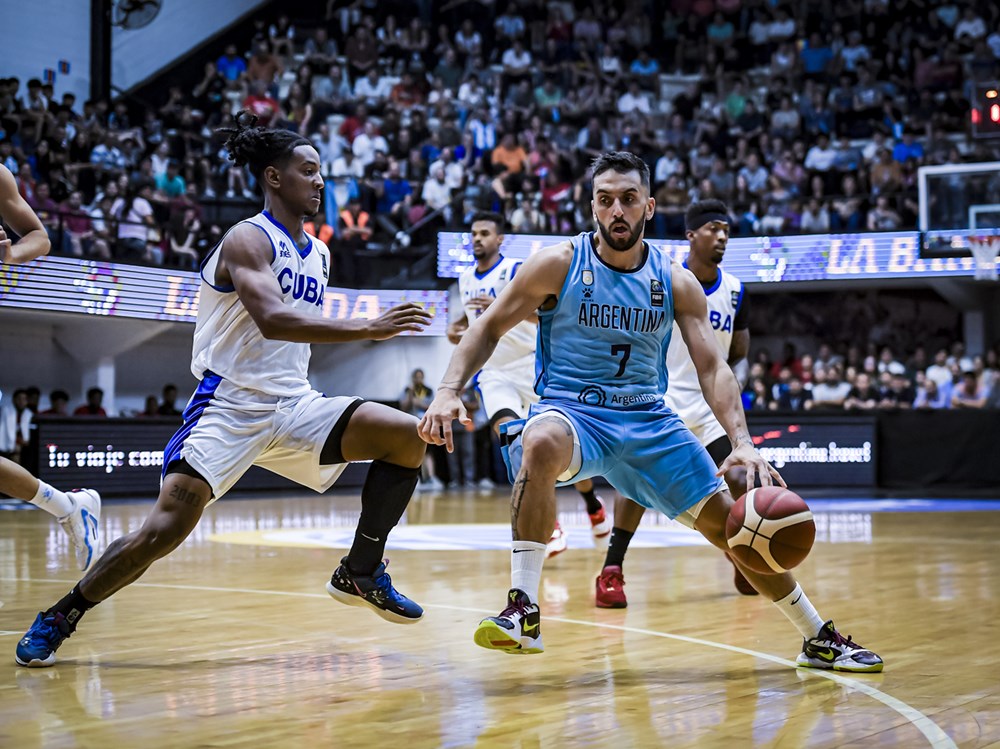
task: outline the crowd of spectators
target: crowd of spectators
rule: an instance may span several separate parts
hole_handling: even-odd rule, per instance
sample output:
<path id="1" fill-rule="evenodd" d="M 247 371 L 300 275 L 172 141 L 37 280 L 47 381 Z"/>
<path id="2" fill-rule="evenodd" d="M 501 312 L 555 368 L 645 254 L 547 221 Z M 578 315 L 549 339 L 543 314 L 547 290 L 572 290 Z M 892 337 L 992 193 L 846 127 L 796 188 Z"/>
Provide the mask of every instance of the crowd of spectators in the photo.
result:
<path id="1" fill-rule="evenodd" d="M 146 108 L 124 100 L 79 102 L 39 81 L 0 80 L 0 158 L 18 177 L 21 191 L 56 237 L 55 252 L 192 266 L 219 237 L 220 227 L 203 220 L 205 201 L 251 200 L 255 185 L 247 170 L 231 166 L 212 131 L 242 107 L 253 111 L 262 123 L 298 131 L 316 142 L 327 179 L 326 206 L 311 228 L 332 238 L 339 281 L 350 283 L 356 275 L 350 257 L 360 245 L 412 231 L 417 242 L 431 240 L 434 228 L 460 222 L 477 208 L 502 209 L 516 232 L 572 232 L 590 225 L 588 162 L 610 147 L 634 151 L 650 163 L 657 206 L 652 235 L 662 237 L 682 234 L 684 207 L 692 200 L 715 196 L 729 202 L 736 234 L 885 230 L 913 227 L 917 213 L 916 170 L 919 165 L 994 160 L 993 146 L 967 139 L 970 83 L 997 77 L 1000 60 L 1000 5 L 946 0 L 624 0 L 454 0 L 444 4 L 392 2 L 375 3 L 328 3 L 316 18 L 259 18 L 250 50 L 230 44 L 219 58 L 205 61 L 201 78 L 166 86 L 164 100 Z"/>
<path id="2" fill-rule="evenodd" d="M 863 411 L 881 409 L 1000 409 L 1000 343 L 982 355 L 968 356 L 963 343 L 955 342 L 951 347 L 937 349 L 930 360 L 924 346 L 916 346 L 909 356 L 901 356 L 889 346 L 868 345 L 863 349 L 855 344 L 837 352 L 828 344 L 821 344 L 815 353 L 798 354 L 792 344 L 786 344 L 780 360 L 773 360 L 766 349 L 758 350 L 749 366 L 747 382 L 743 392 L 744 408 L 749 411 L 768 410 L 796 411 L 803 410 Z"/>

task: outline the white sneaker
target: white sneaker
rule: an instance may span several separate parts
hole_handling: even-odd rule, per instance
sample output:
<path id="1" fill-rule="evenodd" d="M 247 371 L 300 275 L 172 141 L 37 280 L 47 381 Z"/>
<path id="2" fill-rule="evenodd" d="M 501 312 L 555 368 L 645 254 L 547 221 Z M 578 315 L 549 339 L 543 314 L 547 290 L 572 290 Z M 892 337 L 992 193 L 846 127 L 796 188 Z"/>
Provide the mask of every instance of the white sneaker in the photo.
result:
<path id="1" fill-rule="evenodd" d="M 496 487 L 495 483 L 490 479 L 485 477 L 480 479 L 477 485 L 478 489 L 482 491 L 493 491 Z"/>
<path id="2" fill-rule="evenodd" d="M 601 497 L 597 496 L 597 500 L 601 503 L 601 508 L 593 514 L 589 514 L 589 518 L 591 525 L 591 529 L 595 547 L 599 550 L 606 551 L 608 547 L 612 528 L 612 522 L 606 515 L 604 503 Z"/>
<path id="3" fill-rule="evenodd" d="M 565 551 L 568 547 L 567 535 L 560 525 L 557 521 L 550 539 L 546 545 L 546 559 L 553 557 Z"/>
<path id="4" fill-rule="evenodd" d="M 826 621 L 816 637 L 803 641 L 803 649 L 796 659 L 797 666 L 825 669 L 844 672 L 863 673 L 875 673 L 883 671 L 883 661 L 877 654 L 853 641 L 851 636 L 844 638 L 835 628 L 832 621 Z"/>
<path id="5" fill-rule="evenodd" d="M 66 516 L 58 520 L 70 539 L 75 548 L 76 559 L 80 569 L 86 571 L 96 557 L 101 538 L 100 522 L 101 508 L 101 496 L 96 490 L 82 489 L 65 493 L 74 502 L 74 510 Z"/>
<path id="6" fill-rule="evenodd" d="M 432 477 L 425 481 L 421 481 L 418 485 L 418 491 L 436 492 L 440 492 L 444 490 L 444 484 L 436 477 Z"/>

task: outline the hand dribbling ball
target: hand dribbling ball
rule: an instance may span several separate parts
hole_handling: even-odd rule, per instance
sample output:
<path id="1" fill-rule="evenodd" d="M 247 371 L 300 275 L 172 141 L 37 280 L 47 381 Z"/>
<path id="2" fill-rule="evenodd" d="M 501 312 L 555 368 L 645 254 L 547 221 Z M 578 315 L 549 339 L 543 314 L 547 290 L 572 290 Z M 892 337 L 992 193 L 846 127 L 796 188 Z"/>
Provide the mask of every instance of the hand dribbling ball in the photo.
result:
<path id="1" fill-rule="evenodd" d="M 732 557 L 750 569 L 763 574 L 775 574 L 784 572 L 800 564 L 811 550 L 815 536 L 815 525 L 812 514 L 805 502 L 794 492 L 779 486 L 768 486 L 754 489 L 739 498 L 731 509 L 726 524 L 726 534 Z"/>

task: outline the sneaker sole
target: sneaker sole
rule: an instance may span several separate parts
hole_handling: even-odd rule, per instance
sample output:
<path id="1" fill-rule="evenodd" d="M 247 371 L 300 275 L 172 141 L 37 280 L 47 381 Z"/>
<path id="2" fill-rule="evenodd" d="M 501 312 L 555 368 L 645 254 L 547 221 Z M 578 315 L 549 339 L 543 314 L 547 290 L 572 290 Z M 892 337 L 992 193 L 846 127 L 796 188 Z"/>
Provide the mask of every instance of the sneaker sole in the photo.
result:
<path id="1" fill-rule="evenodd" d="M 329 580 L 326 584 L 326 590 L 331 597 L 339 602 L 351 606 L 369 608 L 386 621 L 397 624 L 412 624 L 418 622 L 422 619 L 422 615 L 416 618 L 409 618 L 377 607 L 358 595 L 346 593 L 333 586 Z"/>
<path id="2" fill-rule="evenodd" d="M 15 654 L 15 661 L 17 665 L 28 668 L 44 668 L 53 666 L 56 661 L 55 653 L 51 653 L 45 660 L 33 659 L 27 662 L 20 660 L 22 659 Z"/>
<path id="3" fill-rule="evenodd" d="M 608 609 L 622 609 L 627 608 L 627 601 L 623 602 L 607 603 L 599 600 L 595 600 L 595 606 L 599 608 Z"/>
<path id="4" fill-rule="evenodd" d="M 797 658 L 796 663 L 797 667 L 830 670 L 843 673 L 879 673 L 883 671 L 884 664 L 881 663 L 868 666 L 862 664 L 858 664 L 852 667 L 844 667 L 843 665 L 808 659 L 798 660 Z"/>
<path id="5" fill-rule="evenodd" d="M 489 650 L 501 651 L 510 654 L 520 654 L 524 655 L 541 653 L 545 650 L 540 638 L 524 638 L 530 642 L 529 647 L 523 647 L 520 641 L 514 639 L 509 632 L 490 620 L 483 620 L 478 626 L 474 634 L 474 642 L 479 646 Z"/>

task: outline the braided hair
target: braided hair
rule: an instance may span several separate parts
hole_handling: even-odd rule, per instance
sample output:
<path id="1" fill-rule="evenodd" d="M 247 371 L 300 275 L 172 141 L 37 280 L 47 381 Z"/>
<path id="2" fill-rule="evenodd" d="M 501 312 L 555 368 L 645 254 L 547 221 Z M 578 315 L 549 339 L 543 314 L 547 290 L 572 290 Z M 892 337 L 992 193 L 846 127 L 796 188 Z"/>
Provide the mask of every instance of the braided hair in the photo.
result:
<path id="1" fill-rule="evenodd" d="M 261 182 L 264 169 L 269 166 L 281 168 L 286 166 L 295 148 L 302 145 L 313 146 L 312 142 L 303 136 L 286 130 L 270 129 L 257 125 L 258 117 L 247 110 L 242 110 L 233 116 L 235 127 L 218 128 L 217 132 L 227 136 L 225 146 L 230 155 L 230 159 L 238 166 L 248 165 L 252 174 L 257 181 Z"/>

